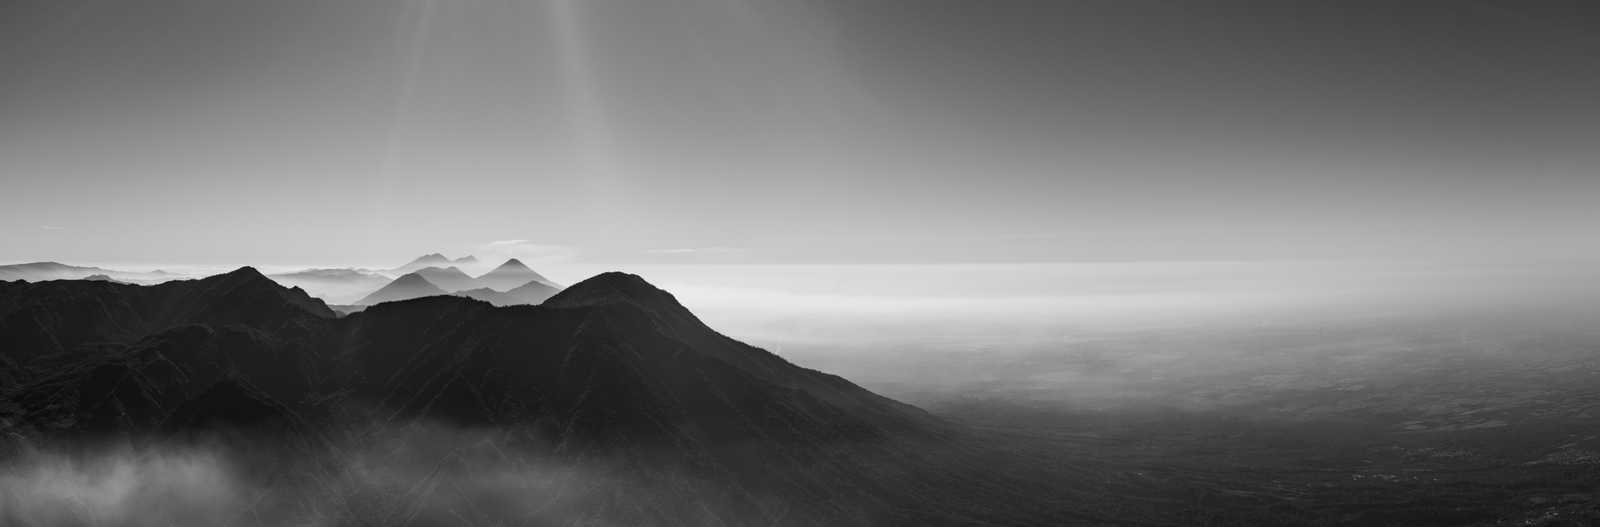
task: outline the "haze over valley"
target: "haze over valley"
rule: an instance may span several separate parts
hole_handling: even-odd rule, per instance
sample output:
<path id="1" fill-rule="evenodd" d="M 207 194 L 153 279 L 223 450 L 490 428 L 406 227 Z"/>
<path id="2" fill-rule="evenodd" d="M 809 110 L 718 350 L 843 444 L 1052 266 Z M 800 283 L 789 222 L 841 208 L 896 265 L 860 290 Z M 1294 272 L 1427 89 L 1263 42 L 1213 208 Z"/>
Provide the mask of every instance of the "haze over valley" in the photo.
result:
<path id="1" fill-rule="evenodd" d="M 1600 9 L 1574 2 L 1131 2 L 1124 0 L 144 0 L 14 0 L 0 3 L 0 526 L 929 526 L 1600 526 L 1600 165 Z"/>

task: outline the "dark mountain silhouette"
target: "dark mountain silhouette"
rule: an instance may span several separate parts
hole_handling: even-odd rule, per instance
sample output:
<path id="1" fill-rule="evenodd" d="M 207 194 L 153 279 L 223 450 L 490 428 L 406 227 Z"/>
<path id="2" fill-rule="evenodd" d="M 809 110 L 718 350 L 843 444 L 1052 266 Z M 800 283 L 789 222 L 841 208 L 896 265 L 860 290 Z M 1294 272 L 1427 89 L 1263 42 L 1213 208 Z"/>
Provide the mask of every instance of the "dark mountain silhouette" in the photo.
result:
<path id="1" fill-rule="evenodd" d="M 232 272 L 197 280 L 172 281 L 148 287 L 99 281 L 0 282 L 0 343 L 6 344 L 9 358 L 23 362 L 41 355 L 73 355 L 86 352 L 83 346 L 106 342 L 128 342 L 167 328 L 187 324 L 226 325 L 235 324 L 271 330 L 303 326 L 306 318 L 332 318 L 336 315 L 326 305 L 297 288 L 283 288 L 248 266 Z"/>
<path id="2" fill-rule="evenodd" d="M 102 281 L 120 283 L 127 283 L 113 278 L 104 274 L 94 274 L 82 278 L 82 280 L 91 281 Z"/>
<path id="3" fill-rule="evenodd" d="M 449 267 L 429 267 L 418 270 L 413 273 L 425 278 L 440 288 L 448 292 L 462 291 L 482 287 L 475 279 L 457 267 L 451 266 Z"/>
<path id="4" fill-rule="evenodd" d="M 368 305 L 431 296 L 449 294 L 447 292 L 419 274 L 411 273 L 402 276 L 356 302 L 357 305 Z"/>
<path id="5" fill-rule="evenodd" d="M 538 282 L 559 290 L 558 285 L 533 270 L 518 260 L 513 258 L 487 273 L 477 277 L 477 283 L 484 287 L 499 291 L 507 291 L 524 285 L 530 282 Z"/>
<path id="6" fill-rule="evenodd" d="M 532 450 L 559 459 L 616 467 L 617 482 L 585 515 L 623 524 L 771 524 L 824 525 L 1061 523 L 1035 508 L 972 509 L 970 504 L 1015 501 L 1020 488 L 1050 488 L 1011 481 L 961 443 L 961 431 L 910 406 L 877 395 L 841 378 L 802 367 L 715 332 L 663 290 L 634 275 L 607 273 L 579 282 L 537 306 L 496 307 L 473 299 L 444 295 L 381 303 L 342 318 L 300 289 L 284 288 L 248 267 L 224 275 L 152 286 L 82 281 L 0 282 L 0 372 L 0 442 L 61 437 L 93 438 L 213 434 L 256 451 L 281 447 L 288 461 L 315 455 L 342 456 L 333 442 L 370 441 L 373 433 L 409 423 L 448 423 L 466 430 L 488 430 L 509 442 L 495 448 Z M 405 275 L 396 283 L 432 287 L 421 275 Z"/>
<path id="7" fill-rule="evenodd" d="M 179 408 L 196 408 L 189 400 L 232 377 L 229 397 L 301 402 L 320 391 L 339 392 L 404 415 L 425 416 L 474 424 L 554 423 L 565 438 L 597 442 L 736 442 L 752 438 L 801 443 L 832 437 L 873 437 L 923 430 L 935 422 L 921 411 L 871 393 L 837 377 L 794 366 L 779 357 L 718 334 L 699 321 L 668 294 L 631 275 L 607 273 L 579 283 L 539 307 L 496 308 L 470 299 L 442 296 L 381 304 L 342 319 L 299 289 L 284 289 L 248 267 L 223 275 L 150 287 L 79 281 L 5 285 L 5 317 L 0 333 L 11 357 L 27 367 L 60 360 L 70 365 L 38 377 L 47 386 L 75 385 L 80 409 L 93 415 L 113 399 L 119 426 L 148 426 L 168 421 Z M 406 283 L 427 284 L 419 276 L 407 274 Z"/>

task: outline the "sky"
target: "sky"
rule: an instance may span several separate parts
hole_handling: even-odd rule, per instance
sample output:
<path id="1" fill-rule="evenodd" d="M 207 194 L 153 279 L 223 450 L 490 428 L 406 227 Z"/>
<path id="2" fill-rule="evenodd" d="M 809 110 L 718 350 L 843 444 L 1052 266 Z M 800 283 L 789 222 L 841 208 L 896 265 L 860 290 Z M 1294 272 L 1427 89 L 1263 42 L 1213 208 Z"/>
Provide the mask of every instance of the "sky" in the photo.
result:
<path id="1" fill-rule="evenodd" d="M 4 0 L 0 13 L 0 261 L 394 266 L 424 252 L 504 252 L 600 264 L 951 264 L 985 262 L 1385 259 L 1463 261 L 1600 261 L 1600 31 L 1600 14 L 1578 2 L 1135 2 L 912 0 L 273 0 Z"/>

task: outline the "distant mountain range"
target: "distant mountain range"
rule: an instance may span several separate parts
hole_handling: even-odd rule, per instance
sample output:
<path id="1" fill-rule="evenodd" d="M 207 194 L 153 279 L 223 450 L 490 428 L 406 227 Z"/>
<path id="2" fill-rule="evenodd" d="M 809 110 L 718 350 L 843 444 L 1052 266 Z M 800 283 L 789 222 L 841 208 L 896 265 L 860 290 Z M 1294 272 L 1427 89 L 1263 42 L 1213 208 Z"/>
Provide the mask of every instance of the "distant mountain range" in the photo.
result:
<path id="1" fill-rule="evenodd" d="M 455 259 L 448 258 L 439 253 L 431 253 L 419 257 L 406 264 L 390 271 L 395 274 L 403 274 L 417 271 L 429 267 L 471 266 L 477 264 L 479 260 L 474 256 L 470 255 Z"/>
<path id="2" fill-rule="evenodd" d="M 170 279 L 174 276 L 163 271 L 141 272 L 122 271 L 88 266 L 77 266 L 54 262 L 34 262 L 0 266 L 0 281 L 23 280 L 33 282 L 53 280 L 77 280 L 92 277 L 101 277 L 105 279 L 141 283 L 152 283 Z"/>
<path id="3" fill-rule="evenodd" d="M 481 262 L 473 255 L 450 259 L 436 252 L 416 258 L 403 266 L 388 271 L 348 268 L 315 268 L 274 274 L 269 277 L 281 285 L 300 288 L 332 305 L 345 306 L 364 306 L 382 302 L 451 294 L 482 300 L 497 305 L 538 304 L 561 290 L 561 286 L 514 258 L 475 278 L 461 267 L 476 266 Z M 55 280 L 104 280 L 128 283 L 154 284 L 182 277 L 165 271 L 132 272 L 51 262 L 37 262 L 0 266 L 0 281 L 17 280 L 36 282 Z M 383 273 L 394 273 L 399 277 L 391 279 Z M 345 311 L 360 309 L 341 307 Z M 407 278 L 410 274 L 423 279 Z"/>
<path id="4" fill-rule="evenodd" d="M 358 306 L 448 294 L 481 300 L 499 306 L 539 304 L 561 291 L 561 287 L 513 257 L 485 274 L 474 277 L 454 265 L 445 267 L 433 266 L 419 268 L 400 277 L 352 303 Z M 418 263 L 461 262 L 469 257 L 451 261 L 438 254 L 430 254 L 419 258 L 403 267 L 411 267 Z"/>

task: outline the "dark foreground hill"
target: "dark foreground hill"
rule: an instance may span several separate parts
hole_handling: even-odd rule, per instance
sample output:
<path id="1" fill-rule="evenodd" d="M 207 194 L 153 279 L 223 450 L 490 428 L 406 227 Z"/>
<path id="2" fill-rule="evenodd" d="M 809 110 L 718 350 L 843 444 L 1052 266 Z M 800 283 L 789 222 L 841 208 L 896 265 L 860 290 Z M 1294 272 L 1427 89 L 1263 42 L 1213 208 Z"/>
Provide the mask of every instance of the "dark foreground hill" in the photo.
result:
<path id="1" fill-rule="evenodd" d="M 1077 516 L 1055 500 L 1059 493 L 1016 470 L 975 454 L 965 433 L 913 407 L 881 397 L 838 377 L 807 369 L 713 331 L 669 295 L 633 275 L 606 273 L 576 284 L 537 306 L 496 307 L 463 297 L 439 296 L 381 304 L 342 319 L 299 289 L 285 289 L 248 267 L 224 275 L 147 287 L 88 281 L 0 282 L 0 387 L 0 431 L 11 454 L 50 445 L 134 444 L 152 447 L 204 437 L 242 453 L 259 500 L 274 499 L 275 520 L 286 523 L 389 524 L 408 517 L 415 523 L 578 523 L 724 525 L 1054 524 Z M 480 478 L 508 466 L 542 467 L 503 481 Z M 550 501 L 530 511 L 520 507 L 538 496 Z M 433 468 L 411 474 L 418 462 Z M 455 495 L 449 507 L 434 502 Z"/>

